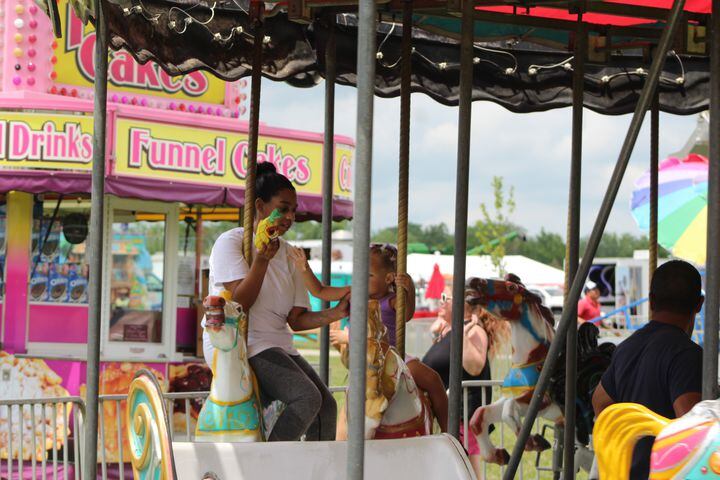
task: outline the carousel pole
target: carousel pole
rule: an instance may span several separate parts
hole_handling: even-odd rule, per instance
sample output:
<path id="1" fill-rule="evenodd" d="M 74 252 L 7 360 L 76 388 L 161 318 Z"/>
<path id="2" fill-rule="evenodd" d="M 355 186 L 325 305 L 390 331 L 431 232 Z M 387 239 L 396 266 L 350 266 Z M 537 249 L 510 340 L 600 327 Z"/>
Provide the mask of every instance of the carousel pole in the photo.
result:
<path id="1" fill-rule="evenodd" d="M 656 91 L 653 99 L 651 108 L 650 157 L 650 210 L 649 233 L 649 283 L 657 267 L 658 259 L 658 186 L 659 164 L 659 92 Z"/>
<path id="2" fill-rule="evenodd" d="M 462 24 L 461 28 L 459 104 L 455 213 L 454 242 L 453 297 L 452 301 L 453 311 L 452 319 L 449 386 L 449 406 L 448 433 L 458 439 L 462 411 L 461 394 L 464 318 L 464 295 L 466 267 L 467 233 L 471 132 L 473 72 L 474 6 L 474 1 L 462 1 Z"/>
<path id="3" fill-rule="evenodd" d="M 351 318 L 360 319 L 353 323 L 353 331 L 350 337 L 349 366 L 350 370 L 348 404 L 348 435 L 347 480 L 362 480 L 364 475 L 364 440 L 367 330 L 368 293 L 371 199 L 373 122 L 373 112 L 376 58 L 376 4 L 374 0 L 364 0 L 359 3 L 357 53 L 357 138 L 356 161 L 354 167 L 355 182 L 353 240 L 353 286 L 351 296 Z"/>
<path id="4" fill-rule="evenodd" d="M 578 15 L 578 28 L 575 35 L 573 73 L 572 140 L 566 252 L 565 273 L 565 301 L 564 310 L 569 310 L 571 318 L 577 318 L 577 303 L 568 303 L 570 286 L 576 276 L 579 259 L 580 231 L 581 180 L 582 164 L 583 114 L 585 59 L 587 52 L 587 32 L 582 23 L 582 11 Z M 563 479 L 572 479 L 575 475 L 575 417 L 577 389 L 577 328 L 568 328 L 566 340 L 566 374 L 564 411 L 565 415 L 563 457 Z"/>
<path id="5" fill-rule="evenodd" d="M 322 213 L 322 282 L 326 285 L 331 285 L 331 264 L 332 242 L 334 158 L 335 154 L 334 133 L 335 100 L 336 58 L 336 41 L 335 14 L 330 14 L 328 18 L 328 36 L 325 53 L 325 106 L 322 193 L 323 198 Z M 321 328 L 320 341 L 320 377 L 325 384 L 329 386 L 329 325 Z M 326 309 L 330 307 L 329 302 L 323 300 L 321 308 Z"/>
<path id="6" fill-rule="evenodd" d="M 196 208 L 195 244 L 196 242 L 195 249 L 195 293 L 199 299 L 198 306 L 202 301 L 202 261 L 204 237 L 203 234 L 203 227 L 202 208 L 199 204 Z"/>
<path id="7" fill-rule="evenodd" d="M 398 200 L 397 275 L 403 275 L 407 273 L 407 244 L 409 189 L 410 126 L 411 108 L 411 78 L 412 30 L 412 16 L 413 8 L 411 0 L 403 0 L 403 22 L 401 54 L 401 81 L 400 114 L 399 175 Z M 400 287 L 397 291 L 396 312 L 396 346 L 400 356 L 404 358 L 405 353 L 406 295 L 414 295 L 414 292 L 407 292 Z"/>
<path id="8" fill-rule="evenodd" d="M 720 83 L 720 0 L 713 0 L 710 33 L 710 68 L 711 74 L 709 138 L 708 205 L 706 261 L 706 293 L 703 359 L 703 399 L 708 400 L 718 398 L 718 339 L 720 316 L 720 252 L 718 248 L 720 241 L 720 143 Z"/>
<path id="9" fill-rule="evenodd" d="M 93 136 L 93 152 L 90 225 L 88 242 L 89 272 L 88 299 L 88 337 L 86 387 L 85 436 L 82 473 L 83 478 L 94 479 L 97 475 L 99 374 L 102 313 L 103 280 L 104 185 L 106 154 L 107 98 L 108 52 L 108 36 L 102 1 L 94 0 L 96 39 L 94 55 L 95 76 L 94 85 Z"/>
<path id="10" fill-rule="evenodd" d="M 251 14 L 254 19 L 254 37 L 252 59 L 250 106 L 249 139 L 247 165 L 247 173 L 245 181 L 245 194 L 243 208 L 243 253 L 248 264 L 252 264 L 255 204 L 256 196 L 255 188 L 257 167 L 257 157 L 259 133 L 259 118 L 262 72 L 262 54 L 264 35 L 264 30 L 262 20 L 262 12 L 263 4 L 256 1 L 251 1 Z M 249 315 L 247 315 L 245 324 L 241 326 L 244 337 L 247 342 Z"/>
<path id="11" fill-rule="evenodd" d="M 675 0 L 664 29 L 644 87 L 641 92 L 630 124 L 598 215 L 577 273 L 570 289 L 567 302 L 576 303 L 580 296 L 584 281 L 588 274 L 605 228 L 645 116 L 652 100 L 669 49 L 671 45 L 682 15 L 685 0 Z M 575 328 L 576 322 L 570 311 L 564 310 L 555 337 L 552 342 L 537 383 L 526 415 L 507 468 L 503 477 L 506 480 L 513 479 L 517 471 L 525 446 L 533 425 L 544 399 L 551 375 L 555 368 L 570 326 Z M 714 354 L 717 358 L 717 349 Z"/>

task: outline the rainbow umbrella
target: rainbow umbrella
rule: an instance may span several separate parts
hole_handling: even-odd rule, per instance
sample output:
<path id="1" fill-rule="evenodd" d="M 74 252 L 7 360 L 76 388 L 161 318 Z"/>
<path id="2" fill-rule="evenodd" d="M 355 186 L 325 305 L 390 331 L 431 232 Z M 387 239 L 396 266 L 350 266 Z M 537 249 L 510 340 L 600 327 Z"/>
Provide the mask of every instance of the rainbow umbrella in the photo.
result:
<path id="1" fill-rule="evenodd" d="M 672 252 L 674 256 L 682 258 L 704 266 L 706 254 L 707 204 L 708 159 L 702 155 L 691 153 L 683 159 L 672 157 L 661 162 L 659 166 L 658 188 L 658 243 Z M 650 171 L 643 174 L 636 182 L 631 201 L 632 214 L 641 230 L 649 231 Z"/>

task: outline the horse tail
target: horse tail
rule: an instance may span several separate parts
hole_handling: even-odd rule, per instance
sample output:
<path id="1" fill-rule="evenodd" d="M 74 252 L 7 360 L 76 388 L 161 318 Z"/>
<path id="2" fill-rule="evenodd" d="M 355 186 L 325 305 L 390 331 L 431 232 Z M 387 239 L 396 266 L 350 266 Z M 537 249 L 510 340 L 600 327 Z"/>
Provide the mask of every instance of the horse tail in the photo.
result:
<path id="1" fill-rule="evenodd" d="M 620 403 L 609 406 L 601 413 L 596 422 L 593 432 L 593 442 L 598 461 L 600 479 L 625 480 L 629 479 L 629 474 L 633 449 L 638 440 L 646 436 L 657 436 L 662 429 L 669 424 L 670 420 L 654 413 L 642 405 L 631 403 Z"/>

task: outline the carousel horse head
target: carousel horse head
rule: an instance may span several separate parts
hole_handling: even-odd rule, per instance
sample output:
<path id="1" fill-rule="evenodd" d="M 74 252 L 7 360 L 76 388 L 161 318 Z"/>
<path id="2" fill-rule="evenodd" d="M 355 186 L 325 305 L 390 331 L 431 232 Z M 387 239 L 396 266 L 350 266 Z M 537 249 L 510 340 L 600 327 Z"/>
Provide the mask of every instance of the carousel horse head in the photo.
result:
<path id="1" fill-rule="evenodd" d="M 554 335 L 554 319 L 551 312 L 543 306 L 540 297 L 528 291 L 516 276 L 508 276 L 509 280 L 493 279 L 471 278 L 466 282 L 465 295 L 465 302 L 472 306 L 479 306 L 500 318 L 509 322 L 514 333 L 513 347 L 517 349 L 520 345 L 515 345 L 516 330 L 526 330 L 524 336 L 534 349 L 538 344 L 546 346 L 551 342 Z"/>
<path id="2" fill-rule="evenodd" d="M 641 405 L 629 403 L 614 404 L 604 410 L 597 419 L 593 433 L 593 438 L 599 466 L 600 479 L 624 480 L 629 478 L 630 467 L 634 446 L 644 436 L 655 436 L 650 463 L 650 479 L 694 479 L 717 478 L 720 474 L 720 400 L 710 400 L 698 403 L 692 410 L 679 419 L 671 420 L 658 415 Z"/>

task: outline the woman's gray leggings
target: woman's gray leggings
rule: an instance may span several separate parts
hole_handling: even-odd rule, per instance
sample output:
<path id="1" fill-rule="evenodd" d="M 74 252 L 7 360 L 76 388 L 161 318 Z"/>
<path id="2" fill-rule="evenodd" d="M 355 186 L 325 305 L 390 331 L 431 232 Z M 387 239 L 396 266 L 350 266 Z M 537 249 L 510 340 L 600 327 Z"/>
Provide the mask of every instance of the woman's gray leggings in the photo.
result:
<path id="1" fill-rule="evenodd" d="M 298 441 L 304 433 L 307 440 L 334 440 L 336 433 L 337 409 L 335 399 L 308 362 L 301 356 L 290 355 L 278 348 L 272 348 L 263 351 L 248 359 L 257 378 L 264 407 L 274 400 L 280 400 L 285 406 L 268 437 L 268 441 Z"/>

